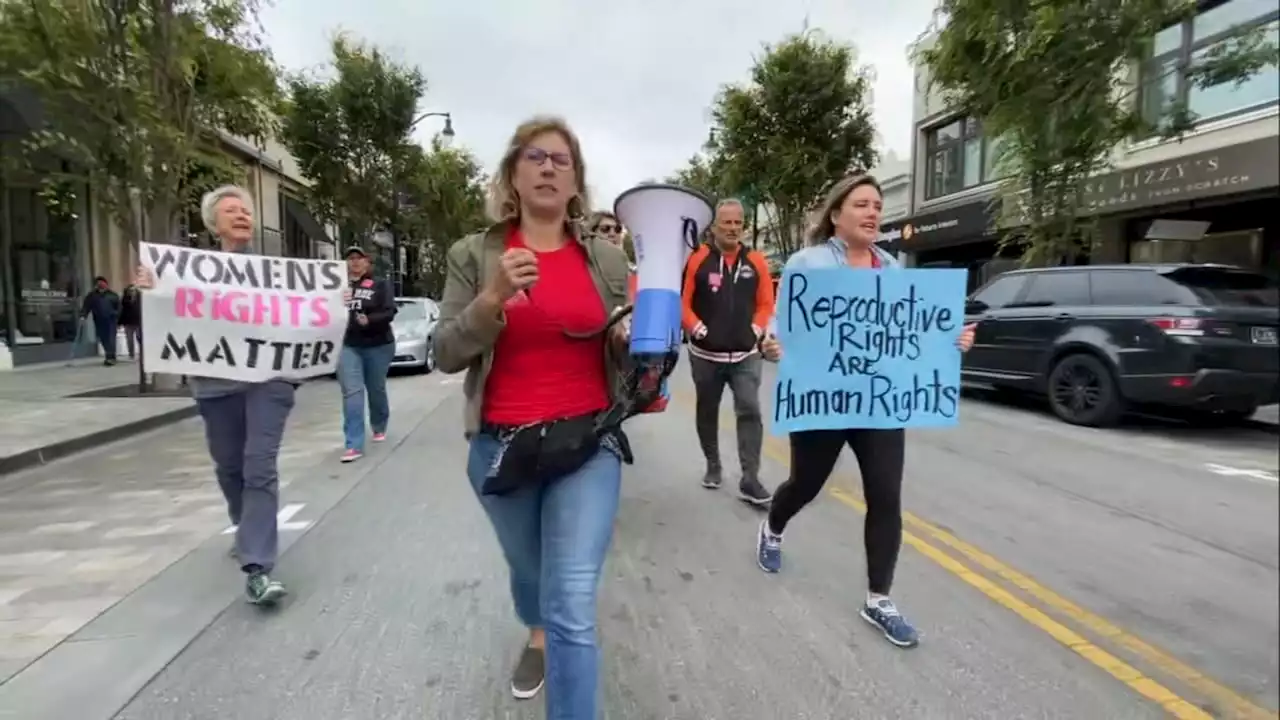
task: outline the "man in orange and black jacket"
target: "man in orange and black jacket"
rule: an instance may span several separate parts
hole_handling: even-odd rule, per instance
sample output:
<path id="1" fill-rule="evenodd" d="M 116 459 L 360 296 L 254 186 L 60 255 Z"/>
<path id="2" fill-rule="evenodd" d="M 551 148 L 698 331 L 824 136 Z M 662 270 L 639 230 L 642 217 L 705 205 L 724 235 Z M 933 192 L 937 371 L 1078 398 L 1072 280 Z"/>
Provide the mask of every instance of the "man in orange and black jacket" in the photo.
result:
<path id="1" fill-rule="evenodd" d="M 742 477 L 739 486 L 741 499 L 758 506 L 768 505 L 772 494 L 761 485 L 759 478 L 763 433 L 759 396 L 762 362 L 758 347 L 774 308 L 774 291 L 766 259 L 761 253 L 741 246 L 744 213 L 741 202 L 731 199 L 718 203 L 712 228 L 713 240 L 697 248 L 686 264 L 682 295 L 683 325 L 689 339 L 689 357 L 696 394 L 696 429 L 707 463 L 702 485 L 714 490 L 724 482 L 718 444 L 718 415 L 724 388 L 727 383 L 733 396 Z"/>

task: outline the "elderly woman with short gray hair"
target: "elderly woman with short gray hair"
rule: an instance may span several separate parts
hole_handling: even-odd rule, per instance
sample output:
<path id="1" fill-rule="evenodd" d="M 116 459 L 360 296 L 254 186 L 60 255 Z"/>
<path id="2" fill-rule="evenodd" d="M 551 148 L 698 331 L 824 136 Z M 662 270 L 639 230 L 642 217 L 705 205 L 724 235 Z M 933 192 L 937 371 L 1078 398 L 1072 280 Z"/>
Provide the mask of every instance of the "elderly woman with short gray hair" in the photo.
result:
<path id="1" fill-rule="evenodd" d="M 245 576 L 246 597 L 251 604 L 271 606 L 287 593 L 283 584 L 271 578 L 278 552 L 277 514 L 279 501 L 277 459 L 287 419 L 294 405 L 296 385 L 282 378 L 256 383 L 205 377 L 190 377 L 192 392 L 205 425 L 207 443 L 232 524 L 237 527 L 233 552 Z M 201 215 L 205 228 L 216 238 L 222 252 L 250 253 L 254 232 L 253 198 L 244 188 L 227 185 L 205 194 L 201 203 Z M 134 285 L 145 290 L 154 286 L 154 276 L 149 268 L 139 267 Z"/>

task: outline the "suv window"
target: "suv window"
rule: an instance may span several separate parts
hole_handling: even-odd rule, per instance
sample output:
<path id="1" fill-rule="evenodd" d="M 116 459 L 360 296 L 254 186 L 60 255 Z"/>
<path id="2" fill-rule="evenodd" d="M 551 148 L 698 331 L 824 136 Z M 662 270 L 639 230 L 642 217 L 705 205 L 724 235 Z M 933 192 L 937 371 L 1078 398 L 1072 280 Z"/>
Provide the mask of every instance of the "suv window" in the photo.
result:
<path id="1" fill-rule="evenodd" d="M 1188 291 L 1151 270 L 1098 270 L 1090 273 L 1091 292 L 1093 304 L 1108 306 L 1143 306 L 1177 304 L 1194 304 L 1195 299 Z"/>
<path id="2" fill-rule="evenodd" d="M 1280 288 L 1274 280 L 1262 274 L 1244 271 L 1201 267 L 1186 267 L 1168 273 L 1163 276 L 1191 291 L 1199 301 L 1207 305 L 1221 306 L 1280 307 Z"/>
<path id="3" fill-rule="evenodd" d="M 1087 273 L 1082 271 L 1055 271 L 1038 273 L 1031 276 L 1031 281 L 1027 294 L 1017 305 L 1021 306 L 1033 306 L 1056 305 L 1078 306 L 1090 304 L 1089 282 Z"/>
<path id="4" fill-rule="evenodd" d="M 1001 308 L 1011 304 L 1026 283 L 1027 275 L 1020 274 L 998 277 L 979 290 L 972 296 L 971 300 L 982 302 L 990 309 Z"/>

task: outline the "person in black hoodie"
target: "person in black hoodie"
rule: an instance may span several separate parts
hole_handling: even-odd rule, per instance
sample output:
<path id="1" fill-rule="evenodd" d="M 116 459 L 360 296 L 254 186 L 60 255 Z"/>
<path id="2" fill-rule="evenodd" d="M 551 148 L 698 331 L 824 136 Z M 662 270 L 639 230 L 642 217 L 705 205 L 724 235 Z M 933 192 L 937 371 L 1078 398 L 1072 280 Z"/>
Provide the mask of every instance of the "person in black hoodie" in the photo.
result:
<path id="1" fill-rule="evenodd" d="M 345 449 L 341 462 L 351 462 L 363 456 L 365 437 L 365 398 L 367 394 L 373 442 L 384 441 L 390 413 L 385 381 L 396 349 L 391 323 L 397 311 L 392 287 L 388 282 L 372 279 L 370 258 L 359 246 L 351 246 L 345 253 L 350 281 L 348 296 L 349 319 L 339 363 L 338 376 L 343 395 L 343 420 Z"/>
<path id="2" fill-rule="evenodd" d="M 139 354 L 141 350 L 141 297 L 139 289 L 134 284 L 130 284 L 124 289 L 121 300 L 121 307 L 119 319 L 119 325 L 124 328 L 128 355 L 131 360 L 135 359 L 135 349 Z"/>
<path id="3" fill-rule="evenodd" d="M 95 279 L 95 287 L 84 299 L 80 314 L 82 319 L 91 315 L 97 336 L 104 352 L 104 365 L 114 365 L 116 361 L 117 326 L 120 313 L 120 300 L 117 294 L 110 289 L 108 281 L 105 277 L 99 276 Z"/>

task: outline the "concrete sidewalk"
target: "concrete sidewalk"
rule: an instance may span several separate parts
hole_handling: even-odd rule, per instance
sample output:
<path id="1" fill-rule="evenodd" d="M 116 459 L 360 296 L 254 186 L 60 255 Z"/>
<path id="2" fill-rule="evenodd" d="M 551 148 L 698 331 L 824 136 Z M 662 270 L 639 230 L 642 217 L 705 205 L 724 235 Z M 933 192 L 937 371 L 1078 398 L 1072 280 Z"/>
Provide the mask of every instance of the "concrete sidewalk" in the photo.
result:
<path id="1" fill-rule="evenodd" d="M 0 476 L 190 417 L 197 411 L 190 397 L 176 397 L 171 394 L 152 397 L 83 397 L 96 392 L 137 384 L 137 364 L 124 359 L 116 366 L 103 366 L 100 360 L 86 359 L 69 364 L 49 364 L 0 373 L 0 402 L 6 411 L 3 429 L 0 433 Z"/>
<path id="2" fill-rule="evenodd" d="M 1280 425 L 1280 405 L 1269 405 L 1258 409 L 1251 419 L 1254 422 L 1274 426 Z"/>

